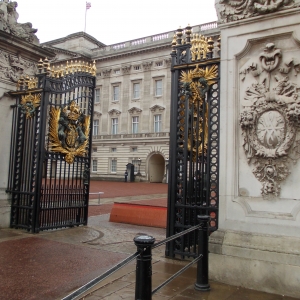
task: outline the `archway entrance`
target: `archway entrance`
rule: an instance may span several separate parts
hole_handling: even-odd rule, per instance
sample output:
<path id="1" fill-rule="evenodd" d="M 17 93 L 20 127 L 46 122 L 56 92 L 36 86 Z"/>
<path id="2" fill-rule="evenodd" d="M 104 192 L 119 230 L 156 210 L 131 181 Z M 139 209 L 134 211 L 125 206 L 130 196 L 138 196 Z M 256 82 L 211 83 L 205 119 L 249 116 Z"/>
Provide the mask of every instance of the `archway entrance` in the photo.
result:
<path id="1" fill-rule="evenodd" d="M 165 167 L 165 162 L 163 156 L 159 154 L 155 154 L 151 156 L 149 160 L 149 181 L 152 182 L 162 182 L 163 180 L 164 173 Z"/>

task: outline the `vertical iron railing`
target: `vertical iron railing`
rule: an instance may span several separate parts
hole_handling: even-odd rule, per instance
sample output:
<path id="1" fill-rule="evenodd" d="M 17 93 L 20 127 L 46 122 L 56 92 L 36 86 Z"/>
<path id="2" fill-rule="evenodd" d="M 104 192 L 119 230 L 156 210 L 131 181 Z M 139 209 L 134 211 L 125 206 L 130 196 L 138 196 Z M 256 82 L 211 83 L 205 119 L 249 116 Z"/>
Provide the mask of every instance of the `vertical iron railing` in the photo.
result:
<path id="1" fill-rule="evenodd" d="M 219 158 L 219 107 L 220 59 L 219 54 L 220 46 L 218 37 L 205 37 L 191 34 L 189 26 L 185 30 L 185 42 L 182 41 L 183 30 L 179 29 L 172 44 L 173 48 L 171 55 L 172 63 L 171 70 L 172 74 L 171 97 L 169 172 L 167 231 L 167 237 L 176 234 L 197 223 L 197 215 L 210 215 L 209 231 L 218 230 L 218 214 Z M 167 243 L 165 255 L 172 258 L 176 256 L 181 258 L 197 256 L 198 233 L 194 232 Z"/>
<path id="2" fill-rule="evenodd" d="M 49 69 L 48 61 L 41 64 L 41 71 L 32 82 L 36 81 L 36 85 L 30 86 L 29 80 L 20 82 L 21 89 L 10 94 L 16 98 L 12 131 L 10 170 L 7 192 L 12 193 L 11 228 L 23 228 L 35 233 L 43 230 L 87 224 L 91 155 L 90 155 L 92 131 L 95 80 L 94 69 L 85 64 L 79 64 L 69 65 L 64 69 L 58 71 Z M 40 102 L 33 103 L 32 97 L 40 98 Z M 52 142 L 56 137 L 55 148 Z M 69 137 L 71 144 L 66 144 Z M 82 138 L 81 144 L 77 141 Z M 78 151 L 79 145 L 83 145 Z"/>

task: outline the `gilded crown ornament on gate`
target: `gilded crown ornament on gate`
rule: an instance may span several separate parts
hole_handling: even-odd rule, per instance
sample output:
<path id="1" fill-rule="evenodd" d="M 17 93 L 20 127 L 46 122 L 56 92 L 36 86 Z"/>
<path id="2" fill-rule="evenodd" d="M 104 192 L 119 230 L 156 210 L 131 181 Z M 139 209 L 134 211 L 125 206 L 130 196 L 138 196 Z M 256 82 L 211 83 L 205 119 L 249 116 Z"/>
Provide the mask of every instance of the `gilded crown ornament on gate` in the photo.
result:
<path id="1" fill-rule="evenodd" d="M 191 123 L 193 122 L 192 130 L 189 129 L 187 145 L 188 150 L 192 155 L 194 161 L 196 160 L 197 154 L 201 154 L 203 150 L 206 154 L 208 139 L 208 103 L 205 103 L 205 112 L 204 117 L 197 119 L 198 111 L 197 105 L 192 105 L 198 102 L 201 110 L 206 99 L 205 98 L 210 86 L 217 81 L 218 73 L 218 68 L 215 64 L 209 68 L 200 68 L 198 64 L 194 69 L 186 72 L 182 71 L 180 79 L 181 87 L 179 95 L 181 102 L 180 107 L 184 108 L 186 96 L 188 98 Z M 181 110 L 181 116 L 184 117 L 184 109 Z M 181 131 L 184 132 L 184 124 L 182 124 Z M 182 123 L 186 122 L 182 118 Z M 199 126 L 197 126 L 196 122 L 199 122 Z M 200 144 L 196 142 L 194 142 L 199 140 Z"/>
<path id="2" fill-rule="evenodd" d="M 265 46 L 264 51 L 258 57 L 259 63 L 253 63 L 247 69 L 240 71 L 243 81 L 248 74 L 252 74 L 256 78 L 256 82 L 246 89 L 240 117 L 240 125 L 242 130 L 243 140 L 243 147 L 249 164 L 254 166 L 252 171 L 255 176 L 262 184 L 261 193 L 263 197 L 279 196 L 281 188 L 280 183 L 290 174 L 289 165 L 297 160 L 300 156 L 300 105 L 299 88 L 296 83 L 292 82 L 288 74 L 294 71 L 297 75 L 300 70 L 299 64 L 295 59 L 291 59 L 280 66 L 282 55 L 282 51 L 276 48 L 274 43 L 270 43 Z"/>
<path id="3" fill-rule="evenodd" d="M 21 97 L 21 100 L 19 106 L 21 110 L 21 112 L 25 114 L 26 115 L 26 119 L 28 119 L 32 118 L 35 114 L 36 109 L 40 106 L 41 96 L 41 94 L 33 94 L 33 96 L 30 92 L 28 95 L 25 95 Z"/>
<path id="4" fill-rule="evenodd" d="M 62 108 L 58 108 L 52 107 L 50 111 L 49 130 L 49 138 L 51 151 L 60 153 L 65 154 L 65 161 L 70 164 L 73 163 L 76 156 L 85 156 L 87 151 L 86 149 L 88 144 L 89 137 L 90 123 L 90 116 L 86 116 L 81 112 L 80 108 L 75 101 L 71 101 L 70 104 Z"/>

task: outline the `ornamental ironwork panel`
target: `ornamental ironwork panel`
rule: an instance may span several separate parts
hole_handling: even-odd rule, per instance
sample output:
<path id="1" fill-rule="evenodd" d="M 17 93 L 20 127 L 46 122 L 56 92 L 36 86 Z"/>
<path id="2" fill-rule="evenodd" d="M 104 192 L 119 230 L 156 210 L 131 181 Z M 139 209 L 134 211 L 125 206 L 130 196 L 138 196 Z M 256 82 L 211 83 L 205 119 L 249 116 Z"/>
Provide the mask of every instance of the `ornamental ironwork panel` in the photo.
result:
<path id="1" fill-rule="evenodd" d="M 91 127 L 93 107 L 96 69 L 94 65 L 83 63 L 67 63 L 67 67 L 58 69 L 51 68 L 47 60 L 38 62 L 40 73 L 33 78 L 21 78 L 18 82 L 18 91 L 9 93 L 16 98 L 16 103 L 13 107 L 13 119 L 10 164 L 10 169 L 7 192 L 11 193 L 11 228 L 22 228 L 34 233 L 44 230 L 82 225 L 87 225 L 90 170 Z"/>
<path id="2" fill-rule="evenodd" d="M 220 71 L 220 37 L 206 37 L 199 35 L 193 35 L 189 26 L 185 29 L 185 35 L 183 39 L 183 29 L 179 29 L 174 37 L 172 44 L 172 67 L 171 118 L 169 176 L 167 232 L 168 237 L 187 229 L 198 224 L 197 215 L 210 215 L 210 232 L 217 230 L 218 226 L 219 172 L 219 91 L 220 81 L 219 77 Z M 197 230 L 168 243 L 166 249 L 166 256 L 183 258 L 197 256 Z"/>

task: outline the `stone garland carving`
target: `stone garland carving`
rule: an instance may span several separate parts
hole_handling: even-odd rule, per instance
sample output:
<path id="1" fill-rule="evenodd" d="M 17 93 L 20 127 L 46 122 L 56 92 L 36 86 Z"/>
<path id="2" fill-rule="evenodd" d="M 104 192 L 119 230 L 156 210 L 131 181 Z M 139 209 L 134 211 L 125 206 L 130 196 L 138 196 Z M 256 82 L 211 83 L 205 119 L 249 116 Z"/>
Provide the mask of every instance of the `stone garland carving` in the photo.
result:
<path id="1" fill-rule="evenodd" d="M 37 73 L 37 68 L 35 64 L 31 62 L 24 60 L 21 56 L 21 55 L 16 56 L 0 50 L 0 78 L 10 80 L 14 82 L 17 82 L 20 77 L 22 76 L 24 77 L 28 75 L 28 76 L 32 76 L 33 74 Z"/>
<path id="2" fill-rule="evenodd" d="M 106 69 L 102 71 L 104 77 L 106 77 L 106 78 L 110 76 L 111 72 L 111 69 Z"/>
<path id="3" fill-rule="evenodd" d="M 253 63 L 247 69 L 240 72 L 243 81 L 250 73 L 258 81 L 249 87 L 245 91 L 244 101 L 242 102 L 243 108 L 240 115 L 240 125 L 242 130 L 243 140 L 243 147 L 249 163 L 254 166 L 253 171 L 254 175 L 262 184 L 261 194 L 265 197 L 270 196 L 279 196 L 280 192 L 280 183 L 290 174 L 289 165 L 300 157 L 300 105 L 299 88 L 296 83 L 292 82 L 287 75 L 293 71 L 296 76 L 299 71 L 299 64 L 294 58 L 279 67 L 282 57 L 281 49 L 277 49 L 273 43 L 268 43 L 263 52 L 259 56 L 260 65 Z M 293 76 L 293 79 L 298 77 Z"/>
<path id="4" fill-rule="evenodd" d="M 127 66 L 122 66 L 122 71 L 124 75 L 127 74 L 129 74 L 130 73 L 131 65 L 125 65 Z"/>
<path id="5" fill-rule="evenodd" d="M 299 0 L 219 0 L 215 2 L 218 15 L 219 21 L 223 23 L 231 22 L 256 16 L 271 13 L 280 10 L 292 8 L 300 6 Z"/>
<path id="6" fill-rule="evenodd" d="M 21 24 L 17 22 L 19 15 L 16 10 L 18 4 L 14 1 L 8 2 L 8 0 L 4 0 L 0 2 L 0 29 L 11 34 L 27 41 L 28 42 L 33 43 L 38 45 L 39 41 L 35 34 L 37 31 L 37 29 L 32 28 L 32 24 L 28 22 Z"/>
<path id="7" fill-rule="evenodd" d="M 147 62 L 143 62 L 143 64 L 142 64 L 145 71 L 147 71 L 151 70 L 152 62 L 153 61 L 149 61 Z"/>

